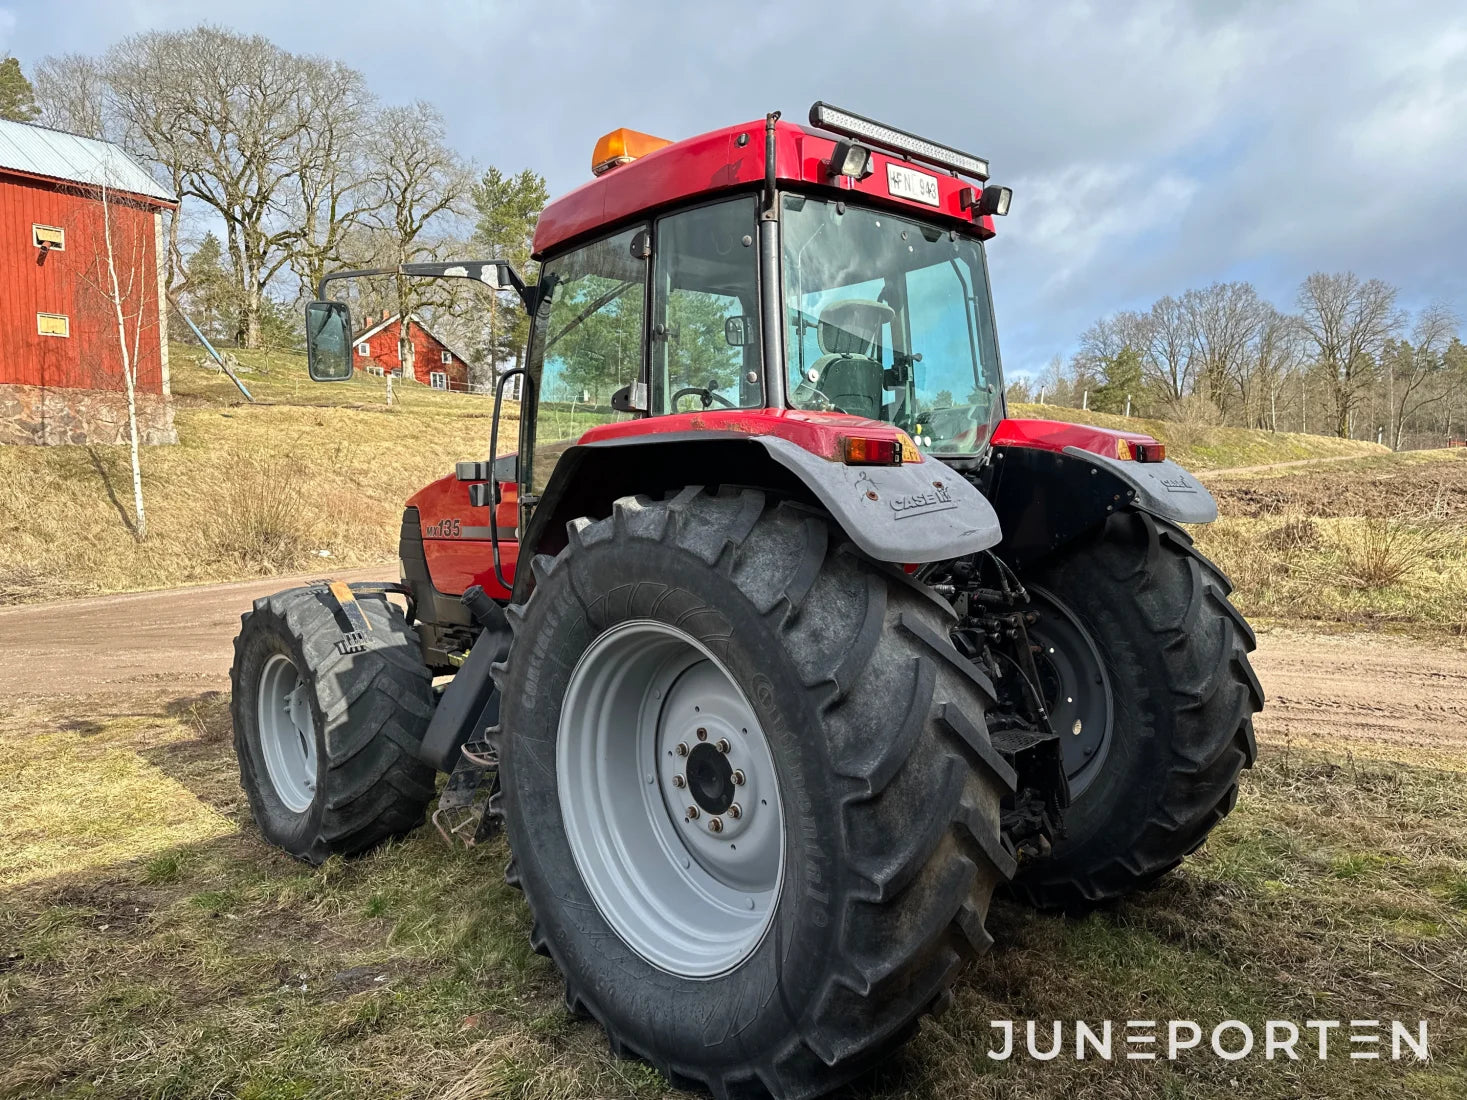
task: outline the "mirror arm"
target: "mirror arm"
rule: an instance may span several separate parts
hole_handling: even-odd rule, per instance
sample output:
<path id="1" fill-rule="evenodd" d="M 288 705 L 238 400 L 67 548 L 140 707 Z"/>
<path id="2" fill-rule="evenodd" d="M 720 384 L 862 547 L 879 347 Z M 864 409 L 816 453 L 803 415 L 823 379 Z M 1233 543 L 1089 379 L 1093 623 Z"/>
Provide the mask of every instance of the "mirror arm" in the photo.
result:
<path id="1" fill-rule="evenodd" d="M 481 261 L 475 260 L 446 263 L 408 263 L 389 268 L 361 269 L 333 272 L 322 277 L 317 288 L 317 300 L 327 300 L 327 285 L 335 280 L 384 275 L 400 275 L 435 278 L 466 278 L 482 282 L 482 269 L 492 265 L 503 271 L 508 278 L 510 289 L 517 293 L 528 312 L 532 314 L 538 302 L 537 285 L 528 285 L 508 261 Z M 496 275 L 494 290 L 501 289 Z"/>

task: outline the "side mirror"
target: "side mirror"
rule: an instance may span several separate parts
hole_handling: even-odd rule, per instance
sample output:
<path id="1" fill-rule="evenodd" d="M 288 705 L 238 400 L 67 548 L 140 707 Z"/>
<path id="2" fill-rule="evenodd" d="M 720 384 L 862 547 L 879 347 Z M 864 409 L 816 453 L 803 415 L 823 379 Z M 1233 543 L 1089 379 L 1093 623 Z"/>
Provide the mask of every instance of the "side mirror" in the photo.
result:
<path id="1" fill-rule="evenodd" d="M 744 315 L 730 316 L 725 320 L 724 329 L 726 343 L 732 347 L 745 347 L 753 342 L 753 327 L 750 323 L 750 319 Z"/>
<path id="2" fill-rule="evenodd" d="M 323 382 L 346 381 L 353 377 L 352 325 L 349 308 L 345 303 L 334 301 L 313 301 L 306 305 L 306 328 L 309 377 L 314 381 Z"/>

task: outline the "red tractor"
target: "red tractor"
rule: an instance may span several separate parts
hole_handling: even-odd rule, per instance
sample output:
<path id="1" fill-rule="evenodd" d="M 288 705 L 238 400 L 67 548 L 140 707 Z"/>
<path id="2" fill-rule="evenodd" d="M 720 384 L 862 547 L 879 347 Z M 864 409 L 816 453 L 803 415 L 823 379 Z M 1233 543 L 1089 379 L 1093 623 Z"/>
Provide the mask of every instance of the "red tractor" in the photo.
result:
<path id="1" fill-rule="evenodd" d="M 769 117 L 673 143 L 619 130 L 597 145 L 593 180 L 545 208 L 533 241 L 541 276 L 530 286 L 503 261 L 403 266 L 400 274 L 470 278 L 519 294 L 532 320 L 525 367 L 500 379 L 490 453 L 417 493 L 403 515 L 400 586 L 309 585 L 256 601 L 236 642 L 233 709 L 243 784 L 264 837 L 307 862 L 359 851 L 420 826 L 435 796 L 439 829 L 470 842 L 506 830 L 509 882 L 525 892 L 532 944 L 564 973 L 569 1007 L 602 1023 L 615 1050 L 719 1095 L 821 1095 L 885 1057 L 946 1002 L 965 962 L 991 944 L 985 917 L 998 888 L 1041 907 L 1079 908 L 1139 889 L 1178 864 L 1233 807 L 1263 695 L 1248 661 L 1254 635 L 1228 599 L 1230 584 L 1179 525 L 1215 519 L 1212 497 L 1148 435 L 1007 418 L 984 248 L 1011 199 L 980 158 L 817 102 L 805 127 Z M 352 324 L 344 303 L 321 300 L 306 307 L 311 377 L 327 382 L 352 376 Z M 518 454 L 497 456 L 502 393 L 522 374 Z"/>

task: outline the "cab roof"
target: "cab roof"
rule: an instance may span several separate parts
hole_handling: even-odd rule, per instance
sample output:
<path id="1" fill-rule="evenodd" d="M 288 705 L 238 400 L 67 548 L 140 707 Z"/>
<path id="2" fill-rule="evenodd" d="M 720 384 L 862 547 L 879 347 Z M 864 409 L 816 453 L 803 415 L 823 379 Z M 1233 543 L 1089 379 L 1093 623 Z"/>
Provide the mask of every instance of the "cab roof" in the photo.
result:
<path id="1" fill-rule="evenodd" d="M 647 214 L 728 191 L 757 188 L 765 179 L 765 119 L 759 119 L 674 142 L 628 163 L 621 164 L 548 204 L 539 217 L 533 243 L 534 257 L 540 260 L 567 244 Z M 781 120 L 775 123 L 776 180 L 830 193 L 856 192 L 861 199 L 969 230 L 985 240 L 994 234 L 992 217 L 975 215 L 972 208 L 982 186 L 955 173 L 873 146 L 870 173 L 860 180 L 830 174 L 829 163 L 841 135 Z M 937 205 L 894 195 L 889 171 L 892 166 L 937 179 Z"/>

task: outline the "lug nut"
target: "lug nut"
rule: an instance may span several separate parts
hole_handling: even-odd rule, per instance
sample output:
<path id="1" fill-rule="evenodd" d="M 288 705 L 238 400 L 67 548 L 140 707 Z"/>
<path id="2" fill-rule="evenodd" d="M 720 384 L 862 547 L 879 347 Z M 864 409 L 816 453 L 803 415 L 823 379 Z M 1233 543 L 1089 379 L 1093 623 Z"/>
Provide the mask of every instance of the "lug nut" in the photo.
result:
<path id="1" fill-rule="evenodd" d="M 700 727 L 696 729 L 696 736 L 699 741 L 706 741 L 708 736 L 706 728 Z"/>
<path id="2" fill-rule="evenodd" d="M 682 774 L 675 774 L 672 781 L 674 787 L 680 789 L 685 788 L 686 784 L 686 780 Z"/>
<path id="3" fill-rule="evenodd" d="M 732 781 L 736 786 L 740 786 L 744 785 L 746 781 L 746 777 L 742 770 L 735 770 L 732 774 Z"/>
<path id="4" fill-rule="evenodd" d="M 708 825 L 709 830 L 714 833 L 722 833 L 724 825 L 720 817 L 714 817 L 709 820 Z"/>
<path id="5" fill-rule="evenodd" d="M 699 818 L 700 812 L 697 806 L 688 806 L 686 813 L 686 819 L 690 821 Z"/>
<path id="6" fill-rule="evenodd" d="M 727 811 L 728 816 L 735 820 L 741 819 L 742 814 L 742 810 L 740 805 L 735 802 L 730 805 Z"/>
<path id="7" fill-rule="evenodd" d="M 676 755 L 680 757 L 686 757 L 690 751 L 688 747 L 685 743 L 679 742 L 675 748 Z"/>
<path id="8" fill-rule="evenodd" d="M 716 745 L 718 751 L 723 754 L 727 754 L 730 750 L 731 746 L 727 739 L 719 739 Z"/>

